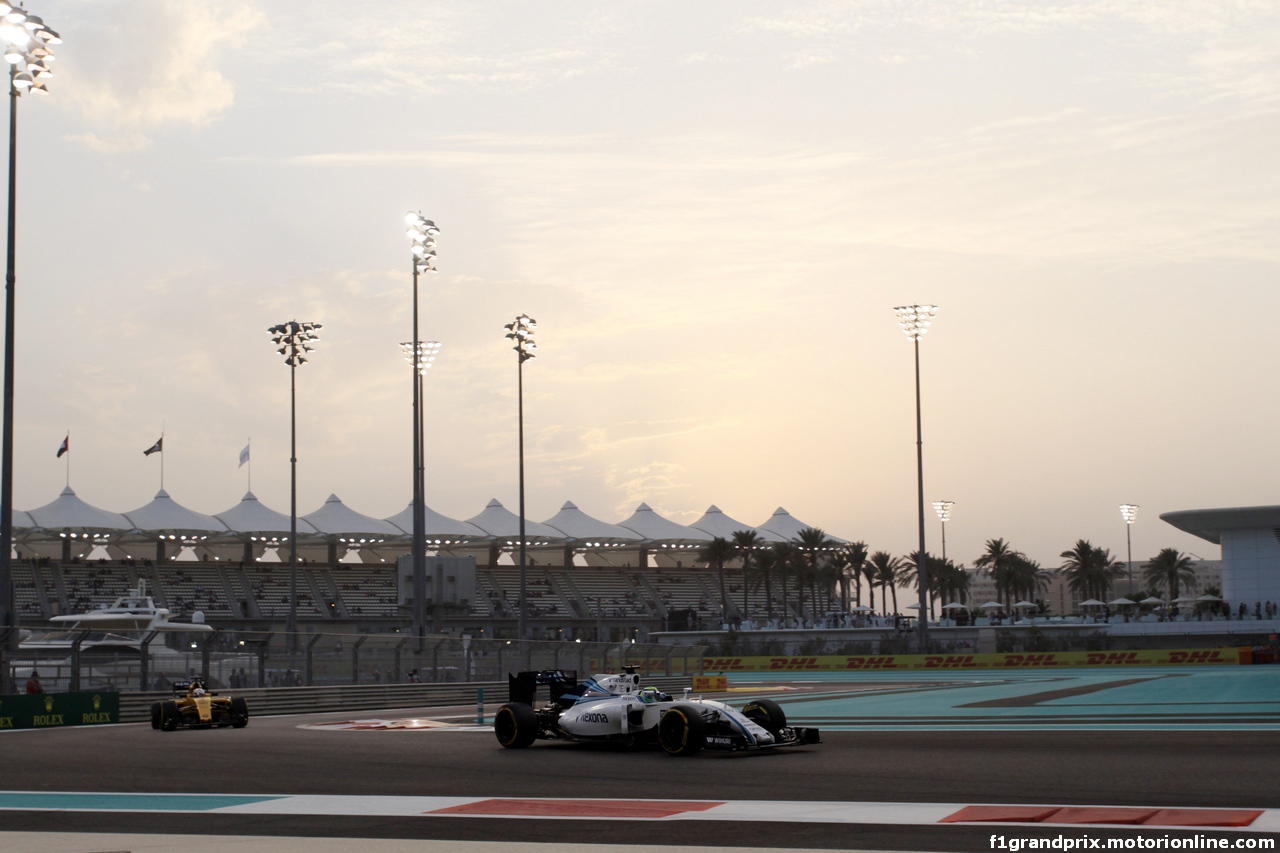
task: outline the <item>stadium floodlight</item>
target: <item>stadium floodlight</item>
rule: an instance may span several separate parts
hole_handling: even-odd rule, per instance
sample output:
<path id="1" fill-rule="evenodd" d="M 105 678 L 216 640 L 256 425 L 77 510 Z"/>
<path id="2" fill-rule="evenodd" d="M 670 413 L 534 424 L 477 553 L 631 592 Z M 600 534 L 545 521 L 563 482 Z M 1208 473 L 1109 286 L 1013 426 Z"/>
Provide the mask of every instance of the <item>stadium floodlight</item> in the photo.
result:
<path id="1" fill-rule="evenodd" d="M 946 558 L 946 542 L 945 533 L 947 520 L 949 521 L 952 509 L 956 505 L 954 501 L 945 500 L 933 501 L 933 507 L 940 520 L 941 524 L 942 560 L 945 564 Z"/>
<path id="2" fill-rule="evenodd" d="M 931 325 L 933 317 L 938 310 L 938 306 L 930 304 L 913 304 L 894 307 L 900 326 L 913 343 L 915 359 L 916 424 L 917 444 L 918 518 L 919 546 L 917 563 L 919 594 L 919 623 L 918 636 L 921 654 L 927 651 L 928 635 L 928 578 L 925 524 L 921 414 L 920 369 L 919 343 Z"/>
<path id="3" fill-rule="evenodd" d="M 290 368 L 291 471 L 290 556 L 290 585 L 289 606 L 286 627 L 290 649 L 296 649 L 297 641 L 297 498 L 296 402 L 296 368 L 307 362 L 306 354 L 314 351 L 313 344 L 319 340 L 317 333 L 323 326 L 319 323 L 291 321 L 267 329 L 279 354 L 285 356 L 285 362 Z"/>
<path id="4" fill-rule="evenodd" d="M 503 326 L 507 331 L 505 337 L 515 341 L 514 349 L 518 354 L 518 451 L 519 465 L 518 469 L 519 495 L 519 603 L 518 636 L 523 641 L 528 639 L 527 613 L 526 540 L 523 417 L 523 364 L 535 357 L 536 345 L 532 338 L 537 322 L 522 312 L 513 322 Z"/>
<path id="5" fill-rule="evenodd" d="M 417 348 L 417 368 L 420 373 L 425 376 L 427 371 L 431 368 L 437 356 L 442 344 L 436 341 L 418 341 Z M 413 342 L 402 342 L 400 346 L 402 353 L 409 364 L 413 365 L 415 361 L 414 353 L 415 347 Z"/>
<path id="6" fill-rule="evenodd" d="M 1123 519 L 1126 525 L 1126 536 L 1128 564 L 1127 568 L 1128 580 L 1128 595 L 1133 596 L 1134 588 L 1132 554 L 1131 533 L 1132 526 L 1136 520 L 1138 505 L 1125 503 L 1119 507 Z"/>
<path id="7" fill-rule="evenodd" d="M 25 91 L 47 94 L 45 85 L 35 83 L 35 76 L 48 77 L 48 62 L 54 59 L 50 46 L 63 42 L 57 33 L 45 26 L 42 19 L 9 2 L 0 2 L 0 41 L 4 42 L 4 57 L 9 66 L 10 81 L 7 244 L 3 385 L 3 412 L 0 425 L 0 643 L 17 643 L 17 616 L 12 578 L 14 442 L 16 288 L 16 182 L 17 100 Z"/>

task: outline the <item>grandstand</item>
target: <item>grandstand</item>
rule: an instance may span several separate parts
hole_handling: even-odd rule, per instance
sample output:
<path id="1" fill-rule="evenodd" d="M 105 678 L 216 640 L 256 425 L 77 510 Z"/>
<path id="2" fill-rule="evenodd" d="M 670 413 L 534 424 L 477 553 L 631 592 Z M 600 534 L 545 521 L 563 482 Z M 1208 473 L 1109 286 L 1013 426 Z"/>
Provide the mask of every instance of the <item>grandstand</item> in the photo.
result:
<path id="1" fill-rule="evenodd" d="M 14 561 L 13 570 L 21 626 L 38 628 L 54 615 L 82 612 L 109 604 L 144 579 L 159 605 L 170 609 L 180 621 L 198 611 L 215 627 L 255 630 L 282 630 L 289 603 L 289 566 L 269 563 L 114 561 L 61 561 L 42 558 Z M 603 632 L 614 638 L 664 630 L 671 613 L 694 614 L 694 622 L 704 628 L 721 624 L 718 577 L 714 571 L 698 568 L 636 569 L 632 568 L 528 565 L 529 624 L 539 636 L 596 637 Z M 406 627 L 411 614 L 400 598 L 394 564 L 380 563 L 300 564 L 298 575 L 298 618 L 301 629 L 390 631 Z M 446 625 L 452 631 L 473 631 L 486 636 L 513 636 L 518 617 L 519 568 L 512 565 L 478 566 L 475 598 L 465 607 L 447 608 Z M 726 569 L 726 582 L 732 587 L 729 618 L 741 616 L 741 572 Z M 763 591 L 752 589 L 753 616 L 762 620 L 765 611 Z"/>

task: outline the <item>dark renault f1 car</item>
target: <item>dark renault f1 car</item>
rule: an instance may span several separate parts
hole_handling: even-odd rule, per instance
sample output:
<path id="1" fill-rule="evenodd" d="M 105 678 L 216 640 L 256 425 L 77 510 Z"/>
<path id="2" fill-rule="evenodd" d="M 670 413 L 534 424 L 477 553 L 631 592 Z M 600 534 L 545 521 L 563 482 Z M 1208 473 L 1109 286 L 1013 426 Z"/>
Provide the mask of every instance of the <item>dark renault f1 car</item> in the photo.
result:
<path id="1" fill-rule="evenodd" d="M 172 700 L 155 703 L 151 706 L 151 724 L 153 729 L 172 731 L 179 727 L 227 727 L 243 728 L 248 725 L 249 714 L 246 701 L 242 698 L 220 696 L 216 693 L 205 690 L 201 682 L 194 679 L 189 681 L 177 681 L 172 684 L 174 696 Z"/>
<path id="2" fill-rule="evenodd" d="M 509 675 L 509 702 L 500 707 L 493 721 L 498 742 L 505 748 L 525 748 L 539 739 L 608 742 L 629 746 L 656 742 L 671 756 L 692 756 L 704 749 L 734 751 L 821 743 L 817 728 L 790 727 L 778 703 L 765 699 L 750 700 L 740 711 L 720 702 L 691 696 L 688 688 L 679 700 L 653 687 L 640 687 L 641 677 L 628 667 L 624 673 L 596 675 L 579 683 L 575 671 L 550 670 Z M 549 687 L 550 701 L 535 708 L 536 691 L 540 685 Z"/>

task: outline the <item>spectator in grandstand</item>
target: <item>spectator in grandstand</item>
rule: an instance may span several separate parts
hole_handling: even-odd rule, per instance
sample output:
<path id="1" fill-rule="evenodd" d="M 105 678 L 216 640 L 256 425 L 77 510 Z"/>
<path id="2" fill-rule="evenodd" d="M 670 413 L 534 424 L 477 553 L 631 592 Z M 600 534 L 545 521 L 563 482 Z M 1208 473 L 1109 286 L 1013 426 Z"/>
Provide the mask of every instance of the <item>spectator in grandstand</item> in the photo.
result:
<path id="1" fill-rule="evenodd" d="M 33 670 L 30 677 L 26 683 L 26 694 L 43 694 L 46 692 L 41 682 L 38 671 Z"/>

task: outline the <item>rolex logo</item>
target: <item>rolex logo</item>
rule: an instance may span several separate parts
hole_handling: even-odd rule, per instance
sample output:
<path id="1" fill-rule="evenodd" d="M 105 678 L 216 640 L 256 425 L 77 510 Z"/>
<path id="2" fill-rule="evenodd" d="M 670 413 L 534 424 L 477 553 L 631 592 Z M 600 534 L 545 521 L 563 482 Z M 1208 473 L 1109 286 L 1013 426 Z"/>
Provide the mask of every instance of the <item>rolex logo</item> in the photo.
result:
<path id="1" fill-rule="evenodd" d="M 44 702 L 46 712 L 51 712 L 54 704 L 54 698 L 50 695 L 46 695 Z"/>
<path id="2" fill-rule="evenodd" d="M 101 703 L 101 699 L 100 695 L 95 694 L 92 698 L 92 702 L 94 710 L 97 711 L 100 709 Z"/>

